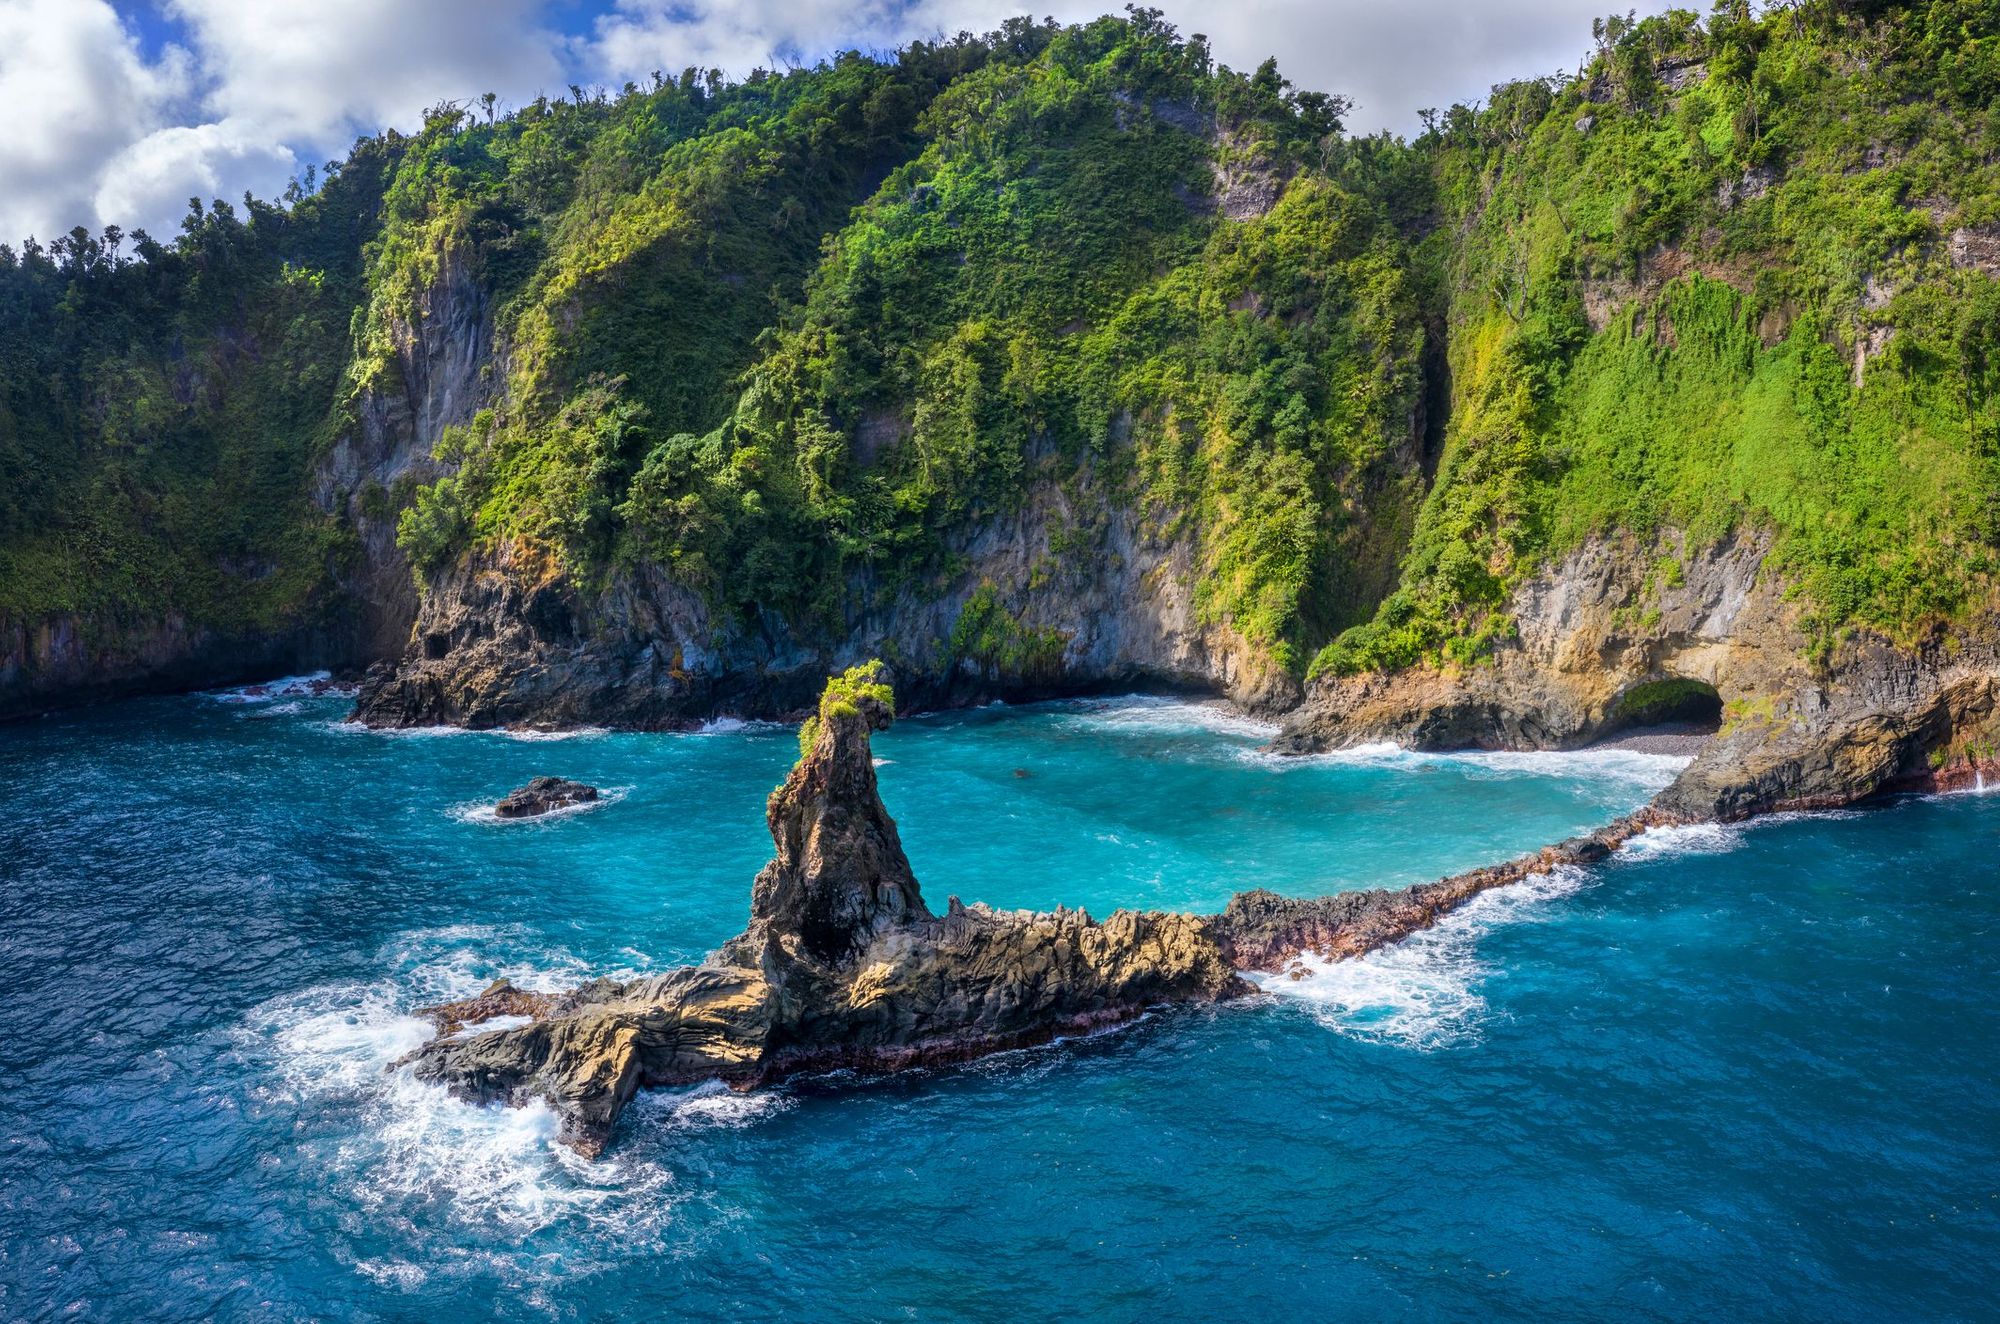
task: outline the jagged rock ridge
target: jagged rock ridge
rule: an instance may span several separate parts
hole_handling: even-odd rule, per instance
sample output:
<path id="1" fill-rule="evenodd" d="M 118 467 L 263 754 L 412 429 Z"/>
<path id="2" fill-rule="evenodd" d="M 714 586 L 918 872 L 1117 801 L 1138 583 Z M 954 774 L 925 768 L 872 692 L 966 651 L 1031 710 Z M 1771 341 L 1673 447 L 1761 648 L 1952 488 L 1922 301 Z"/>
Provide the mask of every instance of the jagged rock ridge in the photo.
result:
<path id="1" fill-rule="evenodd" d="M 768 805 L 775 855 L 755 883 L 749 927 L 702 965 L 630 982 L 601 980 L 556 996 L 493 988 L 473 1002 L 430 1009 L 442 1030 L 499 1014 L 533 1014 L 525 1027 L 433 1040 L 411 1058 L 417 1074 L 477 1100 L 548 1101 L 561 1113 L 563 1139 L 586 1154 L 600 1153 L 622 1108 L 638 1088 L 717 1079 L 744 1089 L 802 1071 L 848 1068 L 878 1070 L 957 1060 L 1127 1021 L 1157 1003 L 1217 1000 L 1248 992 L 1201 920 L 1183 915 L 1119 911 L 1100 923 L 1081 911 L 1002 912 L 952 901 L 942 917 L 929 911 L 877 792 L 868 735 L 893 720 L 893 699 L 873 663 L 833 681 L 806 730 L 802 757 Z"/>

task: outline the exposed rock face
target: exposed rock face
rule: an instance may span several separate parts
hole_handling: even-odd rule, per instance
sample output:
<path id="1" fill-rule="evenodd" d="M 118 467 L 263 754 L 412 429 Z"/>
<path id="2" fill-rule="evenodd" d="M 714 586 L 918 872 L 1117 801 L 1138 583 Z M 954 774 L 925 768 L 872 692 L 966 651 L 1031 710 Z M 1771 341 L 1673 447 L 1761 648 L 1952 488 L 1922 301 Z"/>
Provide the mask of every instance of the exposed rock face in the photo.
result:
<path id="1" fill-rule="evenodd" d="M 0 616 L 0 722 L 54 709 L 134 694 L 251 681 L 282 673 L 343 666 L 350 658 L 350 641 L 342 628 L 308 626 L 280 635 L 243 635 L 195 627 L 176 615 L 138 622 L 69 614 L 28 622 Z"/>
<path id="2" fill-rule="evenodd" d="M 1712 686 L 1723 705 L 1723 728 L 1655 804 L 1664 813 L 1687 819 L 1738 818 L 1772 810 L 1843 805 L 1887 789 L 1928 785 L 1978 761 L 1999 734 L 2000 657 L 1986 641 L 2000 637 L 1992 622 L 1981 623 L 1965 638 L 1938 638 L 1912 649 L 1864 634 L 1842 643 L 1821 668 L 1812 664 L 1798 605 L 1763 567 L 1765 544 L 1739 538 L 1694 553 L 1672 544 L 1673 575 L 1661 575 L 1661 548 L 1595 543 L 1522 588 L 1511 605 L 1519 637 L 1498 647 L 1491 663 L 1461 670 L 1416 668 L 1396 674 L 1321 679 L 1287 720 L 1278 746 L 1299 753 L 1386 737 L 1417 748 L 1575 748 L 1620 729 L 1622 699 L 1645 685 L 1676 678 Z"/>
<path id="3" fill-rule="evenodd" d="M 846 1068 L 877 1070 L 961 1059 L 1131 1019 L 1156 1002 L 1224 999 L 1247 991 L 1200 920 L 1188 916 L 1120 911 L 1101 923 L 1080 912 L 1006 913 L 952 903 L 942 918 L 929 912 L 877 793 L 868 736 L 891 719 L 890 699 L 878 666 L 854 669 L 827 688 L 809 747 L 769 806 L 775 856 L 754 884 L 751 924 L 704 965 L 630 983 L 600 981 L 526 1005 L 536 1021 L 526 1026 L 434 1040 L 412 1056 L 416 1073 L 474 1099 L 519 1103 L 545 1098 L 562 1114 L 564 1139 L 586 1154 L 600 1153 L 624 1104 L 638 1088 L 717 1078 L 744 1089 L 800 1071 Z M 496 1015 L 495 989 L 470 1003 L 430 1009 L 441 1028 Z"/>
<path id="4" fill-rule="evenodd" d="M 391 366 L 359 394 L 355 426 L 337 438 L 312 475 L 312 499 L 319 508 L 342 517 L 359 537 L 360 555 L 341 583 L 355 618 L 358 660 L 398 657 L 408 643 L 419 600 L 408 562 L 396 540 L 398 514 L 418 485 L 440 475 L 432 454 L 445 428 L 466 423 L 492 399 L 494 382 L 504 377 L 495 340 L 490 299 L 462 254 L 449 248 L 439 255 L 436 278 L 422 287 L 412 316 L 390 314 L 388 330 L 393 352 Z"/>
<path id="5" fill-rule="evenodd" d="M 1622 818 L 1588 836 L 1573 838 L 1507 862 L 1405 889 L 1356 891 L 1315 898 L 1289 898 L 1263 889 L 1237 894 L 1209 927 L 1227 959 L 1237 968 L 1274 971 L 1308 952 L 1330 959 L 1349 959 L 1422 930 L 1479 894 L 1564 867 L 1580 867 L 1601 861 L 1649 826 L 1671 823 L 1671 816 L 1650 810 Z"/>
<path id="6" fill-rule="evenodd" d="M 779 717 L 810 708 L 825 674 L 877 655 L 895 658 L 898 689 L 908 703 L 929 708 L 996 698 L 1029 699 L 1104 687 L 1185 687 L 1224 693 L 1246 707 L 1273 712 L 1297 700 L 1297 682 L 1226 625 L 1202 620 L 1194 600 L 1201 573 L 1190 536 L 1164 530 L 1093 487 L 1039 484 L 1023 507 L 966 532 L 951 550 L 962 569 L 946 583 L 887 594 L 865 574 L 848 584 L 849 615 L 833 633 L 796 627 L 769 612 L 750 622 L 716 618 L 699 597 L 655 566 L 642 564 L 615 575 L 603 589 L 585 594 L 544 559 L 519 546 L 465 562 L 430 586 L 402 661 L 371 673 L 354 715 L 370 725 L 606 725 L 655 729 L 686 726 L 716 716 Z M 954 633 L 967 611 L 982 603 L 1003 614 L 1020 647 L 992 655 L 953 647 Z M 1391 566 L 1367 569 L 1386 581 Z"/>
<path id="7" fill-rule="evenodd" d="M 338 573 L 335 592 L 287 629 L 239 634 L 204 628 L 170 614 L 148 619 L 66 615 L 26 621 L 0 618 L 0 720 L 128 694 L 228 684 L 290 671 L 356 668 L 403 652 L 417 611 L 417 594 L 407 562 L 396 543 L 397 499 L 439 472 L 430 454 L 445 426 L 465 422 L 490 399 L 496 353 L 489 300 L 465 262 L 451 252 L 441 256 L 437 280 L 424 288 L 412 318 L 391 320 L 394 365 L 359 397 L 356 427 L 337 438 L 308 480 L 312 500 L 321 510 L 340 516 L 357 536 L 360 555 Z"/>
<path id="8" fill-rule="evenodd" d="M 767 805 L 767 821 L 777 852 L 753 884 L 750 928 L 738 941 L 750 953 L 777 935 L 794 935 L 814 961 L 838 963 L 882 930 L 910 920 L 931 918 L 889 815 L 880 800 L 867 737 L 893 721 L 893 708 L 878 682 L 869 682 L 835 698 L 836 716 L 818 718 L 806 728 L 815 740 Z"/>
<path id="9" fill-rule="evenodd" d="M 496 803 L 495 812 L 498 817 L 511 819 L 538 816 L 561 808 L 598 801 L 600 794 L 598 788 L 581 782 L 549 776 L 539 776 Z"/>

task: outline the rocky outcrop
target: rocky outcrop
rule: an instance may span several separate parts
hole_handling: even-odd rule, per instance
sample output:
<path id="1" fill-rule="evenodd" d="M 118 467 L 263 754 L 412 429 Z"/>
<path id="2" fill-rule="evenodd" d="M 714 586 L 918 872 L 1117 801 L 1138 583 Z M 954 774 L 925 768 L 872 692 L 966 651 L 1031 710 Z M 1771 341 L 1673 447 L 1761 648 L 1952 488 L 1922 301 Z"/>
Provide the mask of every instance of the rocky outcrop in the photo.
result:
<path id="1" fill-rule="evenodd" d="M 1866 633 L 1841 641 L 1830 656 L 1815 664 L 1800 605 L 1765 567 L 1765 542 L 1739 536 L 1702 549 L 1675 540 L 1649 547 L 1629 541 L 1592 543 L 1521 588 L 1510 605 L 1518 635 L 1496 647 L 1491 663 L 1456 669 L 1417 667 L 1395 674 L 1321 678 L 1286 721 L 1278 747 L 1298 753 L 1387 738 L 1417 748 L 1575 748 L 1615 733 L 1632 718 L 1626 701 L 1668 681 L 1688 682 L 1712 691 L 1722 713 L 1721 729 L 1655 804 L 1660 811 L 1684 819 L 1734 819 L 1768 811 L 1845 805 L 1885 790 L 1928 785 L 1976 762 L 2000 735 L 1994 719 L 2000 656 L 1985 640 L 2000 639 L 1992 621 L 1905 647 Z"/>
<path id="2" fill-rule="evenodd" d="M 441 1034 L 406 1060 L 418 1075 L 473 1100 L 554 1105 L 565 1141 L 589 1156 L 602 1152 L 624 1105 L 639 1088 L 720 1080 L 745 1091 L 801 1072 L 881 1071 L 960 1060 L 1124 1022 L 1155 1005 L 1230 999 L 1250 991 L 1238 971 L 1281 972 L 1307 954 L 1334 960 L 1355 958 L 1424 929 L 1483 893 L 1555 871 L 1596 865 L 1645 830 L 1708 816 L 1715 798 L 1679 784 L 1659 802 L 1596 831 L 1499 864 L 1408 888 L 1295 899 L 1264 890 L 1238 893 L 1221 914 L 1206 917 L 1120 910 L 1100 923 L 1081 911 L 1003 912 L 950 900 L 943 916 L 928 909 L 877 789 L 868 736 L 893 720 L 893 699 L 880 664 L 867 664 L 831 681 L 801 734 L 802 757 L 767 806 L 775 856 L 755 880 L 749 926 L 702 965 L 632 982 L 599 980 L 564 993 L 529 993 L 502 981 L 467 1001 L 424 1010 Z M 1953 731 L 1988 730 L 1995 719 L 1993 687 L 1964 684 L 1939 695 L 1941 721 Z M 1995 768 L 1994 745 L 1982 737 L 1929 761 L 1922 775 L 1933 786 Z M 1801 803 L 1781 776 L 1754 808 Z M 479 1023 L 500 1016 L 532 1018 L 528 1024 L 480 1032 Z M 1852 782 L 1888 785 L 1895 759 Z M 1732 583 L 1732 574 L 1717 568 L 1711 588 Z M 1673 807 L 1676 799 L 1702 807 L 1692 816 Z"/>
<path id="3" fill-rule="evenodd" d="M 600 1153 L 624 1104 L 638 1088 L 716 1079 L 744 1089 L 800 1072 L 841 1068 L 874 1071 L 957 1060 L 1127 1021 L 1157 1003 L 1214 1000 L 1247 992 L 1201 920 L 1189 916 L 1121 911 L 1100 922 L 1076 910 L 1032 915 L 951 903 L 941 917 L 927 907 L 877 791 L 868 735 L 890 721 L 893 703 L 878 666 L 853 669 L 828 686 L 803 738 L 803 755 L 768 807 L 775 856 L 755 881 L 749 926 L 703 965 L 629 983 L 603 980 L 523 1006 L 536 1018 L 527 1026 L 436 1038 L 410 1058 L 416 1074 L 476 1100 L 549 1101 L 561 1115 L 563 1139 L 586 1154 Z M 478 1000 L 429 1010 L 440 1027 L 470 1024 L 494 1013 L 491 988 Z"/>
<path id="4" fill-rule="evenodd" d="M 504 819 L 515 819 L 542 815 L 558 809 L 595 802 L 601 797 L 598 788 L 581 782 L 549 776 L 539 776 L 509 794 L 495 805 L 495 815 Z"/>
<path id="5" fill-rule="evenodd" d="M 1426 928 L 1481 893 L 1567 867 L 1582 867 L 1602 861 L 1647 827 L 1674 823 L 1673 817 L 1652 809 L 1619 819 L 1590 835 L 1567 840 L 1504 863 L 1403 889 L 1354 891 L 1314 898 L 1289 898 L 1263 889 L 1237 894 L 1209 926 L 1227 961 L 1239 969 L 1277 971 L 1308 952 L 1332 960 L 1353 958 Z"/>
<path id="6" fill-rule="evenodd" d="M 652 729 L 683 727 L 715 716 L 782 717 L 810 708 L 823 676 L 872 656 L 893 658 L 898 690 L 914 706 L 941 707 L 999 698 L 1021 700 L 1107 688 L 1190 688 L 1223 693 L 1246 707 L 1276 711 L 1297 699 L 1293 677 L 1225 624 L 1203 619 L 1195 600 L 1201 573 L 1192 535 L 1163 527 L 1163 514 L 1132 509 L 1091 483 L 1039 483 L 1022 507 L 960 533 L 948 559 L 960 568 L 944 582 L 890 590 L 868 573 L 856 573 L 843 596 L 847 615 L 835 629 L 796 624 L 768 611 L 748 620 L 718 617 L 701 598 L 656 565 L 644 563 L 617 572 L 600 590 L 582 590 L 546 557 L 518 544 L 470 558 L 431 584 L 404 658 L 370 674 L 354 716 L 370 725 L 564 726 L 593 724 Z"/>

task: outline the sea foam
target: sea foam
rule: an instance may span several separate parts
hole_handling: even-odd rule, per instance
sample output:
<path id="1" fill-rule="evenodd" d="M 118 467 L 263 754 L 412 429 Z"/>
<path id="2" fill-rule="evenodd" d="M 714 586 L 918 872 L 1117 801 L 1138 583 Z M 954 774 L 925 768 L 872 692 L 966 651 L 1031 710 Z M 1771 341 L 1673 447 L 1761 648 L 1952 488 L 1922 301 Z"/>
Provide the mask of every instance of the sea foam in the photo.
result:
<path id="1" fill-rule="evenodd" d="M 493 802 L 469 801 L 453 805 L 445 811 L 449 817 L 461 822 L 486 826 L 510 827 L 540 824 L 546 826 L 553 821 L 559 821 L 611 805 L 625 798 L 634 787 L 628 786 L 602 788 L 597 799 L 563 805 L 539 814 L 516 818 L 503 818 L 498 815 Z"/>
<path id="2" fill-rule="evenodd" d="M 1478 957 L 1479 940 L 1498 926 L 1548 918 L 1550 902 L 1573 894 L 1589 884 L 1591 875 L 1580 869 L 1564 867 L 1480 895 L 1430 928 L 1356 958 L 1333 961 L 1312 953 L 1298 961 L 1310 974 L 1298 980 L 1287 974 L 1248 973 L 1245 977 L 1267 994 L 1300 1004 L 1327 1027 L 1354 1039 L 1429 1051 L 1475 1042 L 1489 1010 L 1479 988 L 1493 973 Z"/>
<path id="3" fill-rule="evenodd" d="M 545 1103 L 518 1108 L 463 1102 L 394 1063 L 432 1037 L 431 1023 L 408 1013 L 412 1006 L 473 995 L 497 976 L 534 989 L 574 984 L 586 973 L 584 963 L 562 952 L 496 965 L 478 954 L 518 942 L 519 931 L 465 925 L 404 933 L 379 954 L 392 973 L 372 983 L 320 985 L 264 1003 L 249 1016 L 238 1038 L 241 1052 L 268 1065 L 267 1103 L 296 1109 L 305 1120 L 298 1153 L 347 1191 L 400 1250 L 355 1263 L 355 1269 L 386 1285 L 409 1289 L 440 1273 L 501 1271 L 533 1282 L 587 1272 L 633 1256 L 686 1254 L 694 1243 L 675 1223 L 685 1194 L 677 1187 L 664 1137 L 752 1124 L 790 1105 L 783 1093 L 740 1097 L 716 1085 L 648 1099 L 613 1151 L 597 1161 L 584 1160 L 559 1143 L 559 1118 Z M 472 1228 L 507 1232 L 517 1249 L 479 1252 L 484 1265 L 467 1264 L 460 1250 Z M 560 1258 L 532 1254 L 522 1237 L 561 1224 L 570 1249 Z M 526 1018 L 501 1016 L 466 1028 L 465 1034 L 510 1028 Z"/>

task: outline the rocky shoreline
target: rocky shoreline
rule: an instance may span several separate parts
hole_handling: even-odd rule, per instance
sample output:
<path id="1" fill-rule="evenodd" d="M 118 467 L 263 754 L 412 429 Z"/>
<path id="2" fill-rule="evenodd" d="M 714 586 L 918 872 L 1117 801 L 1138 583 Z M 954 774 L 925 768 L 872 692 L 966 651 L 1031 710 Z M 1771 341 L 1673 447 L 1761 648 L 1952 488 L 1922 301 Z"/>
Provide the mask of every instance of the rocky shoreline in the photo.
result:
<path id="1" fill-rule="evenodd" d="M 1599 862 L 1647 827 L 1678 820 L 1659 810 L 1642 810 L 1597 831 L 1500 864 L 1413 887 L 1298 899 L 1260 890 L 1240 893 L 1216 916 L 1120 910 L 1100 921 L 1079 910 L 1006 912 L 949 899 L 942 915 L 929 908 L 878 793 L 869 737 L 895 717 L 886 669 L 871 663 L 832 680 L 801 732 L 801 756 L 766 808 L 775 854 L 753 883 L 749 926 L 700 965 L 634 981 L 598 980 L 564 992 L 534 992 L 500 982 L 473 999 L 424 1009 L 439 1035 L 398 1064 L 466 1099 L 520 1105 L 544 1099 L 558 1111 L 563 1141 L 587 1156 L 603 1152 L 625 1103 L 640 1089 L 718 1080 L 746 1090 L 804 1073 L 850 1070 L 873 1073 L 950 1063 L 1121 1024 L 1161 1005 L 1225 1001 L 1254 994 L 1243 971 L 1279 972 L 1306 953 L 1346 959 L 1409 936 L 1483 892 L 1557 869 Z M 481 1022 L 528 1016 L 529 1023 L 479 1032 Z"/>

